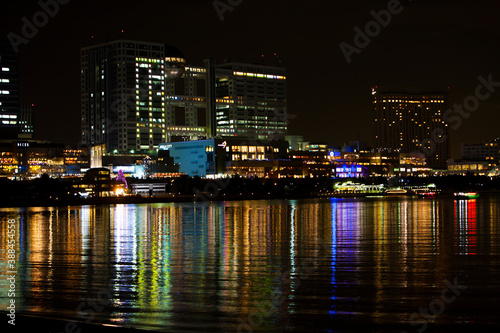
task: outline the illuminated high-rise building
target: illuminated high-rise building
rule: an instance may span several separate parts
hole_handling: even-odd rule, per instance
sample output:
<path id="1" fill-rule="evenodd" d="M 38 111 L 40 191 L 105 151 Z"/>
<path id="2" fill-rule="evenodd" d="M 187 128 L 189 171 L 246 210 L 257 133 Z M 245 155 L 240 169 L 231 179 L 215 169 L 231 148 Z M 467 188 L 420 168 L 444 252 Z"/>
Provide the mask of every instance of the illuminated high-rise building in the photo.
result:
<path id="1" fill-rule="evenodd" d="M 177 80 L 166 83 L 166 113 L 168 118 L 167 133 L 167 141 L 177 141 L 181 136 L 183 140 L 191 140 L 205 136 L 208 138 L 216 136 L 246 138 L 253 140 L 285 139 L 287 131 L 287 116 L 286 101 L 287 95 L 286 70 L 280 67 L 235 63 L 227 63 L 216 65 L 212 59 L 205 59 L 203 66 L 187 66 L 182 76 Z"/>
<path id="2" fill-rule="evenodd" d="M 373 105 L 374 109 L 375 145 L 377 149 L 398 151 L 402 153 L 421 152 L 425 154 L 427 165 L 436 168 L 445 168 L 449 154 L 449 127 L 445 120 L 445 113 L 447 109 L 447 92 L 409 93 L 372 88 Z"/>
<path id="3" fill-rule="evenodd" d="M 81 55 L 81 102 L 82 140 L 84 144 L 92 146 L 105 145 L 105 152 L 155 152 L 160 142 L 213 138 L 218 136 L 257 139 L 283 139 L 286 134 L 286 74 L 284 68 L 234 63 L 216 65 L 214 59 L 206 59 L 201 66 L 188 66 L 182 54 L 177 50 L 164 44 L 125 40 L 117 41 L 84 48 Z"/>
<path id="4" fill-rule="evenodd" d="M 120 40 L 114 42 L 83 48 L 81 55 L 81 102 L 82 140 L 84 144 L 94 146 L 105 144 L 108 152 L 113 151 L 128 152 L 153 150 L 164 138 L 165 117 L 164 113 L 165 53 L 163 44 Z"/>
<path id="5" fill-rule="evenodd" d="M 286 107 L 287 97 L 286 72 L 284 68 L 259 65 L 254 65 L 239 63 L 228 63 L 217 66 L 217 87 L 216 91 L 217 97 L 216 117 L 217 121 L 217 133 L 223 136 L 235 136 L 256 139 L 278 139 L 283 140 L 287 134 L 287 111 Z"/>
<path id="6" fill-rule="evenodd" d="M 0 137 L 8 139 L 16 139 L 19 131 L 18 125 L 19 105 L 19 61 L 18 56 L 12 47 L 10 42 L 5 39 L 0 39 Z"/>

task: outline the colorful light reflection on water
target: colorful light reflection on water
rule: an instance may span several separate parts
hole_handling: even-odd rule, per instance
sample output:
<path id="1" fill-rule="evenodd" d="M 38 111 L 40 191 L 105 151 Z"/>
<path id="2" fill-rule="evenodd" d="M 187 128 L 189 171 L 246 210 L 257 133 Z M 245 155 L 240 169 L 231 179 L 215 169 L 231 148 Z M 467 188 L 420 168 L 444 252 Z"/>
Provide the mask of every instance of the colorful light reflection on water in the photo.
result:
<path id="1" fill-rule="evenodd" d="M 410 315 L 438 296 L 446 280 L 452 281 L 457 276 L 469 289 L 443 313 L 433 318 L 435 322 L 452 323 L 463 321 L 498 322 L 491 306 L 500 299 L 499 197 L 472 200 L 374 199 L 275 201 L 249 201 L 217 203 L 92 206 L 57 208 L 12 208 L 0 210 L 0 248 L 6 249 L 6 220 L 17 219 L 18 312 L 27 313 L 73 320 L 115 324 L 153 330 L 176 331 L 330 330 L 341 324 L 374 324 L 408 323 Z M 0 273 L 0 305 L 4 310 L 9 301 L 3 289 L 7 288 L 4 268 Z"/>

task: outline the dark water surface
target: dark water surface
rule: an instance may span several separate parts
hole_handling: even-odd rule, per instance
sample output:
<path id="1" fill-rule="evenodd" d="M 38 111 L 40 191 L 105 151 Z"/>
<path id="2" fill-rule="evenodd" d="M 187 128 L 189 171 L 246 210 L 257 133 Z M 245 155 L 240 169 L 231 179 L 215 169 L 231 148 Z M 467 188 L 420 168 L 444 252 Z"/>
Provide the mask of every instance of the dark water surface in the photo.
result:
<path id="1" fill-rule="evenodd" d="M 60 208 L 0 208 L 0 246 L 3 256 L 0 278 L 0 307 L 4 312 L 9 303 L 6 259 L 8 219 L 16 220 L 16 312 L 83 322 L 103 323 L 164 332 L 255 331 L 312 331 L 335 332 L 358 331 L 401 331 L 416 332 L 441 326 L 445 332 L 456 324 L 478 323 L 485 325 L 500 323 L 500 197 L 482 197 L 476 200 L 397 198 L 329 199 L 157 204 L 70 207 Z"/>

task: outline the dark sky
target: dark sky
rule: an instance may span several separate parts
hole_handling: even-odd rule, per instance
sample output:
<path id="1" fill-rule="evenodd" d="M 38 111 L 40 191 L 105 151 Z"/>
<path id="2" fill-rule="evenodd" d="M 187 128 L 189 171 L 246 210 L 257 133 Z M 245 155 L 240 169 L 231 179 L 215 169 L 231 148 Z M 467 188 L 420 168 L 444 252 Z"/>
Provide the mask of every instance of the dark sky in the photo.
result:
<path id="1" fill-rule="evenodd" d="M 76 145 L 80 139 L 80 91 L 79 78 L 80 48 L 98 42 L 122 38 L 162 42 L 176 46 L 184 53 L 189 63 L 200 64 L 205 55 L 213 55 L 220 63 L 226 58 L 243 62 L 258 62 L 262 53 L 270 58 L 276 51 L 287 69 L 288 91 L 289 133 L 303 135 L 309 140 L 339 145 L 346 141 L 360 139 L 373 143 L 370 87 L 377 85 L 407 88 L 417 87 L 422 88 L 450 87 L 450 105 L 463 102 L 466 97 L 474 95 L 480 74 L 500 82 L 500 19 L 500 5 L 499 1 L 423 0 L 401 0 L 402 13 L 392 15 L 390 23 L 379 32 L 359 54 L 354 54 L 350 65 L 346 61 L 339 46 L 342 41 L 353 45 L 356 25 L 364 30 L 366 24 L 374 19 L 369 12 L 386 9 L 390 1 L 332 0 L 281 0 L 277 1 L 245 0 L 226 13 L 222 22 L 213 6 L 213 1 L 163 0 L 122 1 L 114 0 L 72 0 L 60 7 L 57 14 L 20 48 L 21 72 L 21 102 L 36 104 L 36 137 Z M 500 88 L 486 100 L 481 102 L 479 108 L 452 133 L 452 150 L 456 158 L 460 142 L 478 142 L 500 136 Z M 19 1 L 3 1 L 0 5 L 0 32 L 3 37 L 12 32 L 22 36 L 23 16 L 31 22 L 41 7 L 38 1 L 23 0 Z"/>

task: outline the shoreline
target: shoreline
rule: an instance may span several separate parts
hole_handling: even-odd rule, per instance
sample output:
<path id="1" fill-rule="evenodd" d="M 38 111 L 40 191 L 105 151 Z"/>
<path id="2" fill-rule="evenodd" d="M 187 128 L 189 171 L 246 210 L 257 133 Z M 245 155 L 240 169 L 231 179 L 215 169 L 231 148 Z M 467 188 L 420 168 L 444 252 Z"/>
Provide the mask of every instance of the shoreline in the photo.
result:
<path id="1" fill-rule="evenodd" d="M 53 207 L 76 206 L 99 205 L 134 204 L 161 203 L 211 202 L 234 201 L 257 200 L 295 200 L 304 199 L 357 198 L 375 197 L 394 198 L 416 198 L 416 195 L 408 194 L 394 195 L 367 193 L 336 194 L 332 193 L 317 193 L 310 195 L 285 195 L 281 196 L 261 195 L 247 195 L 229 196 L 221 195 L 211 198 L 204 196 L 200 198 L 195 195 L 160 196 L 152 197 L 132 196 L 116 197 L 94 198 L 75 198 L 63 200 L 49 199 L 13 198 L 12 200 L 0 202 L 0 208 L 39 207 Z M 496 190 L 476 190 L 480 196 L 500 195 L 500 191 Z M 453 191 L 444 191 L 436 197 L 425 199 L 453 198 Z"/>
<path id="2" fill-rule="evenodd" d="M 88 321 L 84 321 L 79 318 L 61 317 L 57 317 L 53 314 L 47 314 L 47 315 L 23 312 L 16 315 L 16 325 L 19 331 L 29 331 L 34 325 L 38 331 L 47 332 L 87 332 L 91 331 L 95 333 L 124 332 L 136 333 L 157 332 L 162 330 L 152 330 L 143 326 L 127 324 L 114 324 L 107 322 L 99 322 L 98 320 Z M 358 321 L 350 319 L 344 319 L 333 322 L 323 323 L 343 333 L 355 331 L 381 331 L 395 333 L 397 332 L 415 330 L 414 326 L 407 322 L 389 321 L 380 323 L 376 323 L 368 320 Z M 431 332 L 449 332 L 457 330 L 470 332 L 475 331 L 486 332 L 498 330 L 499 323 L 475 322 L 458 323 L 428 323 L 426 331 Z M 291 332 L 297 332 L 302 331 L 301 327 L 297 325 Z M 239 327 L 235 321 L 234 328 Z M 7 314 L 3 311 L 0 311 L 1 314 Z"/>

